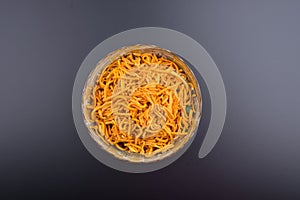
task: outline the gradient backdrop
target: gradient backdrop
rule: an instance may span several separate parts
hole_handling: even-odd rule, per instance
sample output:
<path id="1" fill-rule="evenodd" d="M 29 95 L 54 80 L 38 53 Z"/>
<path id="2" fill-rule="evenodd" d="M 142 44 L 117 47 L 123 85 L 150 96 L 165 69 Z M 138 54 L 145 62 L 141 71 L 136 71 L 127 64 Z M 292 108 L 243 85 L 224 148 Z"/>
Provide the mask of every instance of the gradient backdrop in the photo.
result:
<path id="1" fill-rule="evenodd" d="M 210 1 L 86 1 L 6 1 L 0 0 L 0 187 L 0 197 L 60 198 L 93 197 L 104 199 L 111 197 L 122 199 L 265 199 L 300 199 L 300 90 L 300 1 Z M 129 174 L 113 170 L 100 163 L 89 154 L 79 139 L 73 123 L 71 107 L 72 88 L 76 73 L 85 56 L 99 43 L 112 35 L 128 29 L 145 26 L 155 26 L 169 28 L 185 33 L 203 45 L 213 58 L 222 74 L 227 92 L 228 104 L 228 113 L 222 136 L 212 152 L 203 160 L 198 159 L 197 154 L 209 121 L 209 99 L 204 96 L 205 105 L 200 130 L 190 149 L 178 160 L 171 165 L 159 171 L 145 174 Z M 203 85 L 205 96 L 208 93 Z"/>

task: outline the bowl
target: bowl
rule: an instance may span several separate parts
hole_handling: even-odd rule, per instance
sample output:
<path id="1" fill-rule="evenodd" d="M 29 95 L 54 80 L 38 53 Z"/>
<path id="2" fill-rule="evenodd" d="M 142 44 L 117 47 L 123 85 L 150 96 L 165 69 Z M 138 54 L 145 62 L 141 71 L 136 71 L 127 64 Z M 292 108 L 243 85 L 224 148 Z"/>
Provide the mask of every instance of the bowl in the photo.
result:
<path id="1" fill-rule="evenodd" d="M 178 55 L 165 49 L 152 45 L 139 44 L 135 45 L 123 47 L 112 52 L 98 62 L 86 80 L 84 88 L 82 92 L 82 109 L 83 119 L 90 135 L 98 145 L 102 149 L 119 159 L 134 162 L 146 163 L 158 161 L 171 156 L 186 144 L 195 135 L 200 121 L 202 110 L 202 100 L 200 86 L 195 76 L 190 68 Z"/>

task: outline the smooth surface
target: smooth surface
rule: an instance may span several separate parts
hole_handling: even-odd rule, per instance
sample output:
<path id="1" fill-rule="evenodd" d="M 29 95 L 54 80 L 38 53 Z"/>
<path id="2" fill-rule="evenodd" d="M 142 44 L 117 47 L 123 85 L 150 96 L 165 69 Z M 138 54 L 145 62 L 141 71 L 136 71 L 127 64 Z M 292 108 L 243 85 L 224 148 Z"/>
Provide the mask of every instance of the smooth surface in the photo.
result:
<path id="1" fill-rule="evenodd" d="M 83 121 L 81 105 L 82 103 L 82 93 L 86 81 L 91 72 L 100 60 L 113 51 L 122 47 L 137 44 L 147 44 L 156 45 L 175 53 L 188 60 L 191 65 L 194 66 L 194 71 L 198 73 L 196 77 L 200 80 L 200 76 L 204 80 L 208 90 L 207 98 L 210 98 L 211 104 L 211 117 L 207 131 L 202 133 L 205 136 L 199 152 L 199 158 L 204 158 L 213 148 L 221 135 L 225 120 L 226 114 L 226 94 L 223 81 L 219 71 L 213 60 L 201 45 L 191 38 L 184 34 L 170 29 L 154 27 L 143 27 L 141 28 L 131 29 L 117 34 L 108 38 L 95 47 L 86 57 L 80 67 L 76 76 L 73 89 L 72 100 L 72 109 L 74 121 L 77 131 L 81 140 L 90 153 L 97 159 L 104 164 L 118 170 L 133 173 L 143 173 L 157 170 L 167 166 L 180 157 L 190 145 L 194 139 L 189 140 L 189 142 L 174 155 L 166 159 L 150 163 L 135 163 L 125 162 L 114 157 L 99 148 L 97 144 L 91 138 Z"/>
<path id="2" fill-rule="evenodd" d="M 300 131 L 299 127 L 300 111 L 299 77 L 300 71 L 300 31 L 299 18 L 300 2 L 296 1 L 192 1 L 186 4 L 181 1 L 150 1 L 142 2 L 108 1 L 104 2 L 88 1 L 0 1 L 0 117 L 0 196 L 25 197 L 71 198 L 99 196 L 122 198 L 133 198 L 133 189 L 137 197 L 142 196 L 146 199 L 168 199 L 172 198 L 193 199 L 299 199 L 300 195 Z M 76 73 L 83 59 L 93 48 L 107 37 L 125 30 L 143 26 L 154 26 L 170 28 L 185 33 L 202 44 L 217 64 L 222 75 L 226 88 L 228 104 L 227 116 L 224 129 L 219 141 L 211 153 L 203 159 L 198 159 L 197 154 L 203 138 L 200 133 L 183 156 L 171 165 L 156 172 L 144 174 L 127 174 L 111 169 L 100 163 L 87 152 L 77 135 L 73 121 L 71 103 L 72 89 Z M 207 110 L 200 122 L 206 124 L 200 131 L 207 129 Z"/>

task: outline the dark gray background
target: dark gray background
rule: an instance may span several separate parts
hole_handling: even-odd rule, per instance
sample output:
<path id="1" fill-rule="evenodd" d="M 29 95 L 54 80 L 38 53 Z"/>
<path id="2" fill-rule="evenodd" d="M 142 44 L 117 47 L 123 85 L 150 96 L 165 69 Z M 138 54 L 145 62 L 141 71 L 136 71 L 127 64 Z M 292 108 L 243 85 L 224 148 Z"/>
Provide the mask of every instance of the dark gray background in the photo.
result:
<path id="1" fill-rule="evenodd" d="M 2 1 L 0 3 L 0 128 L 0 196 L 11 197 L 72 197 L 107 196 L 123 198 L 144 198 L 217 199 L 300 199 L 300 133 L 299 129 L 300 113 L 299 75 L 300 71 L 300 1 L 144 1 Z M 72 88 L 76 73 L 85 56 L 99 43 L 111 35 L 131 28 L 153 26 L 170 28 L 187 34 L 202 44 L 214 59 L 223 77 L 227 93 L 228 103 L 228 112 L 225 126 L 221 138 L 209 156 L 201 160 L 196 157 L 203 137 L 200 133 L 189 150 L 178 160 L 171 165 L 159 171 L 145 174 L 129 174 L 116 171 L 105 166 L 92 157 L 83 146 L 77 134 L 73 123 L 71 107 Z M 205 111 L 200 132 L 204 132 L 207 122 Z"/>

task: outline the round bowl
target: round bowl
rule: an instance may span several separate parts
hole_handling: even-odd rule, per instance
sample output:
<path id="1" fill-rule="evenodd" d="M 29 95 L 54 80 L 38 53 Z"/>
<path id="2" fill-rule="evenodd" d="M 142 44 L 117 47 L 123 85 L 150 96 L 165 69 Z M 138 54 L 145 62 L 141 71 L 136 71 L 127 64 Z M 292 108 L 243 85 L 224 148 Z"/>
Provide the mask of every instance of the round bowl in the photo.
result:
<path id="1" fill-rule="evenodd" d="M 202 98 L 199 84 L 194 74 L 187 64 L 177 55 L 165 49 L 152 45 L 145 45 L 137 44 L 139 45 L 128 46 L 120 48 L 109 54 L 98 62 L 94 69 L 87 78 L 82 94 L 82 110 L 84 122 L 88 130 L 90 135 L 101 148 L 117 158 L 131 162 L 143 162 L 145 163 L 158 161 L 170 156 L 176 152 L 181 148 L 195 135 L 198 128 L 202 111 Z M 97 84 L 97 81 L 106 67 L 118 59 L 122 56 L 130 54 L 131 53 L 148 53 L 161 56 L 175 63 L 185 74 L 189 83 L 192 83 L 188 86 L 192 88 L 193 94 L 191 100 L 194 112 L 190 117 L 188 129 L 184 135 L 180 135 L 170 142 L 167 148 L 165 148 L 157 153 L 150 155 L 137 153 L 121 150 L 107 140 L 104 133 L 98 132 L 93 127 L 97 126 L 97 122 L 91 117 L 92 111 L 93 100 L 90 95 L 93 95 L 93 90 Z M 187 107 L 181 104 L 181 112 L 187 111 Z M 167 71 L 165 72 L 169 73 L 171 72 Z M 181 98 L 177 96 L 179 100 Z"/>

